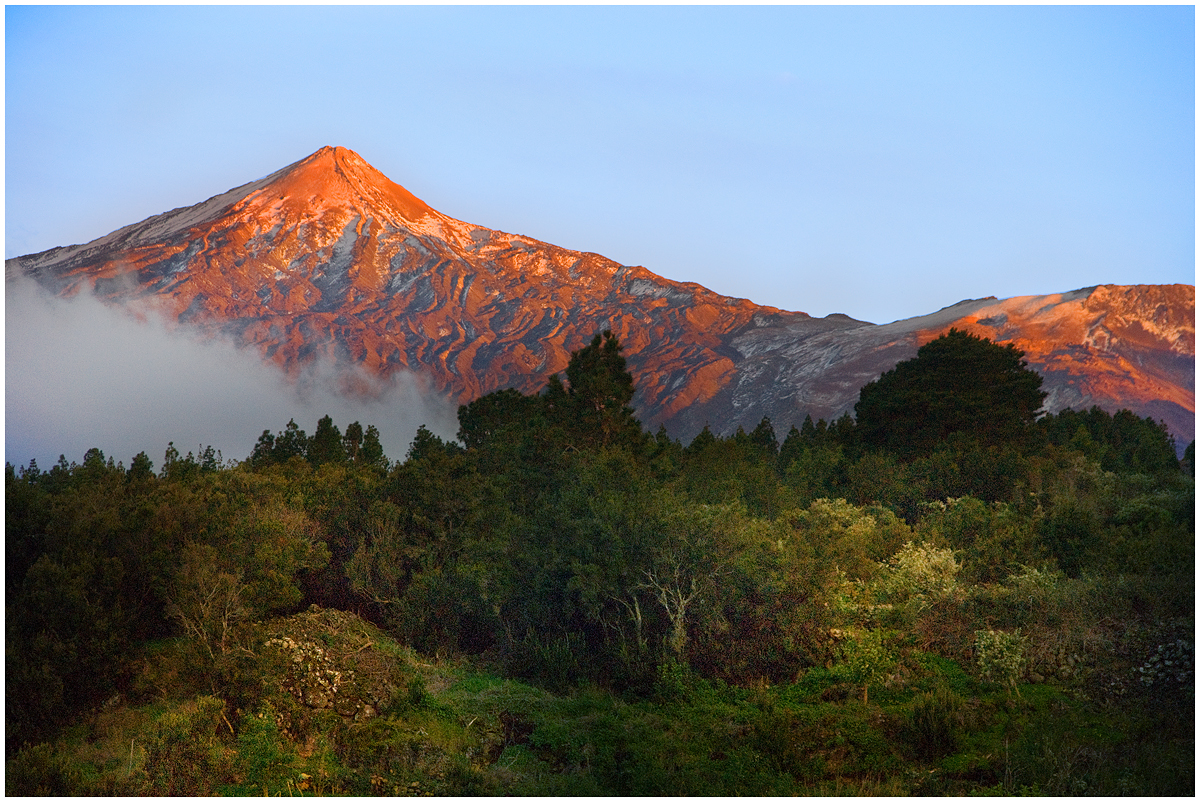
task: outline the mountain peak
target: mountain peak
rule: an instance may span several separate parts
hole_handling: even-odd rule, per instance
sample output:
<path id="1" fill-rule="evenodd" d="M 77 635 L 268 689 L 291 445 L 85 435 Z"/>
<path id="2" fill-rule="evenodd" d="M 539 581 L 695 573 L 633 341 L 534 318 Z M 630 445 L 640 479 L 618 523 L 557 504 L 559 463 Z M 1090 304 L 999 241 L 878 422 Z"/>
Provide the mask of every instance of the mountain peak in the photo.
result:
<path id="1" fill-rule="evenodd" d="M 325 146 L 309 156 L 269 176 L 265 184 L 246 197 L 240 205 L 244 208 L 281 201 L 287 206 L 305 205 L 310 206 L 344 205 L 358 209 L 371 208 L 399 222 L 414 222 L 434 213 L 430 207 L 403 187 L 389 179 L 354 151 L 340 146 Z"/>

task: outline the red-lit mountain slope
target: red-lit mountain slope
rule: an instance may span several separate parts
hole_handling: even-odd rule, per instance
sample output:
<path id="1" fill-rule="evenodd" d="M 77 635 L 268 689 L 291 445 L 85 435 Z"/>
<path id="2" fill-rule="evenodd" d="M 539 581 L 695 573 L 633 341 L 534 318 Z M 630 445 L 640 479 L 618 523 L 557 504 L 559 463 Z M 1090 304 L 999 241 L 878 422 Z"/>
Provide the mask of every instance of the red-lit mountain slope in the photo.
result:
<path id="1" fill-rule="evenodd" d="M 832 419 L 853 408 L 859 388 L 902 360 L 913 357 L 921 345 L 955 327 L 1022 349 L 1030 366 L 1042 374 L 1048 412 L 1097 405 L 1112 412 L 1122 408 L 1166 422 L 1181 449 L 1194 438 L 1195 349 L 1195 287 L 1190 285 L 1103 286 L 1050 295 L 964 301 L 932 314 L 878 326 L 862 323 L 857 328 L 818 333 L 802 323 L 785 322 L 741 332 L 729 342 L 742 356 L 736 377 L 706 404 L 687 411 L 685 425 L 705 417 L 720 421 L 721 409 L 749 410 L 735 419 L 745 427 L 758 410 L 810 410 L 813 417 Z"/>
<path id="2" fill-rule="evenodd" d="M 620 336 L 639 390 L 634 403 L 643 422 L 688 440 L 706 422 L 718 433 L 753 427 L 766 414 L 781 434 L 808 414 L 829 419 L 853 408 L 859 388 L 953 324 L 1019 345 L 1045 377 L 1051 409 L 1099 405 L 1164 419 L 1183 443 L 1194 433 L 1194 286 L 1100 287 L 1054 296 L 964 302 L 929 316 L 878 326 L 835 315 L 819 319 L 716 294 L 696 284 L 670 281 L 638 267 L 457 221 L 432 209 L 346 148 L 326 148 L 286 168 L 192 207 L 169 211 L 91 242 L 6 261 L 8 279 L 26 274 L 61 295 L 88 290 L 107 300 L 152 299 L 173 319 L 202 333 L 231 336 L 291 373 L 321 352 L 383 376 L 408 369 L 460 403 L 504 387 L 535 391 L 597 332 L 608 327 Z"/>

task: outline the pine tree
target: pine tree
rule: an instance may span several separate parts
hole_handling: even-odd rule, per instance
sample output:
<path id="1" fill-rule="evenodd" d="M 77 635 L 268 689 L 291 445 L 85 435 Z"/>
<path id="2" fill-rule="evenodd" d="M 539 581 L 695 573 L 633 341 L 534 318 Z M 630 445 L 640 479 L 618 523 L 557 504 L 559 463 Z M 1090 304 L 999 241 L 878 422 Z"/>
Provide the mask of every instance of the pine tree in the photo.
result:
<path id="1" fill-rule="evenodd" d="M 568 417 L 578 436 L 590 445 L 608 445 L 612 444 L 633 445 L 641 435 L 641 428 L 630 405 L 634 394 L 634 379 L 626 368 L 626 360 L 621 354 L 622 347 L 617 337 L 607 330 L 600 335 L 596 335 L 588 346 L 573 353 L 566 370 L 569 398 Z M 559 394 L 552 378 L 545 397 L 552 403 Z"/>
<path id="2" fill-rule="evenodd" d="M 305 432 L 299 428 L 294 419 L 290 419 L 284 431 L 276 436 L 274 440 L 273 455 L 275 462 L 283 463 L 294 457 L 305 458 L 307 455 L 309 440 Z"/>
<path id="3" fill-rule="evenodd" d="M 356 421 L 348 425 L 342 441 L 346 457 L 349 461 L 356 462 L 363 442 L 363 429 L 361 423 Z"/>
<path id="4" fill-rule="evenodd" d="M 309 442 L 306 455 L 309 462 L 315 467 L 327 463 L 340 464 L 345 462 L 346 456 L 341 433 L 334 424 L 330 416 L 326 415 L 319 420 L 316 431 Z"/>
<path id="5" fill-rule="evenodd" d="M 373 425 L 368 425 L 363 437 L 362 445 L 358 454 L 358 463 L 367 466 L 377 468 L 384 471 L 388 469 L 389 463 L 379 439 L 379 430 Z"/>
<path id="6" fill-rule="evenodd" d="M 752 443 L 761 448 L 773 459 L 777 456 L 779 449 L 779 444 L 773 427 L 769 418 L 764 416 L 760 422 L 749 436 Z"/>

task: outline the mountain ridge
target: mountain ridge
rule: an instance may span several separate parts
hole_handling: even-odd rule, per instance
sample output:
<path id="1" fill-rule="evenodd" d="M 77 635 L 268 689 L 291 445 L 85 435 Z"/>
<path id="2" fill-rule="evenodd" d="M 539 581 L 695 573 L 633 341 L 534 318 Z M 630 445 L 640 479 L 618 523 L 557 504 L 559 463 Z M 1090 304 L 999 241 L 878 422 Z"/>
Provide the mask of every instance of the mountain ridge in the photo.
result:
<path id="1" fill-rule="evenodd" d="M 318 353 L 355 364 L 384 379 L 400 369 L 416 372 L 435 390 L 461 403 L 506 386 L 532 393 L 568 364 L 570 353 L 606 327 L 620 337 L 639 389 L 634 403 L 643 422 L 687 440 L 706 424 L 722 434 L 754 426 L 765 414 L 783 431 L 808 415 L 830 419 L 852 409 L 860 387 L 953 325 L 1019 346 L 1046 380 L 1050 412 L 1069 406 L 1126 407 L 1165 420 L 1178 440 L 1194 436 L 1194 287 L 1189 285 L 1099 286 L 1050 295 L 965 300 L 928 315 L 879 325 L 836 314 L 821 318 L 720 295 L 696 283 L 665 280 L 645 268 L 464 222 L 433 209 L 347 148 L 328 146 L 280 170 L 197 204 L 156 215 L 93 241 L 6 260 L 6 277 L 30 276 L 57 294 L 91 291 L 106 301 L 153 300 L 175 324 L 232 338 L 293 375 Z"/>

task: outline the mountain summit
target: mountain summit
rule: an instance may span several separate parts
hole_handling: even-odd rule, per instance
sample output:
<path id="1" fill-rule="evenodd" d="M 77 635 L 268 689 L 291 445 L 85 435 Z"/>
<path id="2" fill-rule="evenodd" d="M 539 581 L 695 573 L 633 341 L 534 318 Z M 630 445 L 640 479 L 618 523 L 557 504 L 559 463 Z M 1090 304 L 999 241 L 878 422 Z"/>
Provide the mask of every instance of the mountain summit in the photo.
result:
<path id="1" fill-rule="evenodd" d="M 440 217 L 437 213 L 401 186 L 393 182 L 352 151 L 345 148 L 327 146 L 307 158 L 272 176 L 270 182 L 258 192 L 265 205 L 269 205 L 276 192 L 285 201 L 283 208 L 297 209 L 314 200 L 339 204 L 363 211 L 374 210 L 387 215 L 392 219 L 416 223 L 426 217 Z"/>
<path id="2" fill-rule="evenodd" d="M 437 212 L 345 147 L 326 147 L 286 168 L 190 207 L 166 212 L 84 244 L 7 260 L 7 278 L 26 275 L 59 294 L 88 290 L 111 302 L 150 297 L 177 322 L 208 334 L 224 333 L 291 373 L 319 354 L 356 364 L 383 378 L 399 370 L 411 371 L 460 403 L 508 386 L 530 393 L 567 365 L 571 353 L 604 328 L 618 334 L 639 389 L 634 403 L 643 422 L 687 440 L 707 423 L 723 434 L 770 417 L 781 434 L 808 414 L 829 419 L 853 408 L 859 388 L 953 325 L 1019 346 L 1045 378 L 1049 410 L 1097 405 L 1164 419 L 1182 444 L 1194 437 L 1194 286 L 1096 287 L 1058 295 L 963 302 L 929 316 L 878 326 L 839 315 L 817 318 L 716 294 L 698 284 L 673 282 L 639 267 L 466 223 Z"/>

